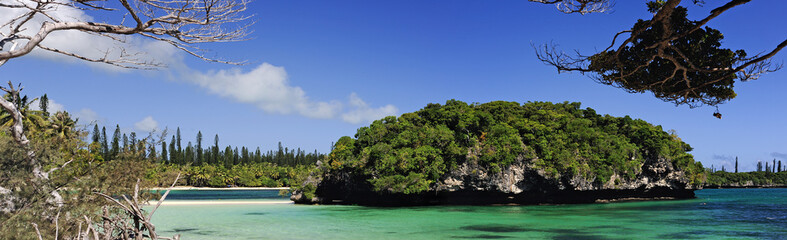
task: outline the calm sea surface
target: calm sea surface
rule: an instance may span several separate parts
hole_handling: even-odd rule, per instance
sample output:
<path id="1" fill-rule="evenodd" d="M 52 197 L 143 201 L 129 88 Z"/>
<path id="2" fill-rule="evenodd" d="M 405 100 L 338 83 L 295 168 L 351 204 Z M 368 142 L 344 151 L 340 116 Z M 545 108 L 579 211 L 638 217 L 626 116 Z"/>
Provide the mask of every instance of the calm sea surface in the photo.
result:
<path id="1" fill-rule="evenodd" d="M 691 200 L 635 202 L 600 204 L 527 206 L 442 206 L 395 208 L 384 208 L 349 206 L 308 206 L 287 204 L 197 205 L 164 205 L 154 214 L 153 221 L 162 236 L 181 234 L 183 239 L 787 239 L 787 189 L 708 189 L 695 192 L 698 198 Z M 236 201 L 246 200 L 279 202 L 286 199 L 278 195 L 278 190 L 194 190 L 188 191 L 173 191 L 167 201 L 200 200 Z"/>

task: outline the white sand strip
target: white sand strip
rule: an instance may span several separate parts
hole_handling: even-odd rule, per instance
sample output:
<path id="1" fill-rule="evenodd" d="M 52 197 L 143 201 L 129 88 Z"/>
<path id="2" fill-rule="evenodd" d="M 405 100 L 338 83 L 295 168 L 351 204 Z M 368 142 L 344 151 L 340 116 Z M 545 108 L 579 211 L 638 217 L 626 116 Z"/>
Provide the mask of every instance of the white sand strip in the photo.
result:
<path id="1" fill-rule="evenodd" d="M 175 206 L 198 205 L 257 205 L 280 204 L 293 204 L 293 201 L 285 200 L 256 201 L 252 200 L 224 200 L 220 201 L 204 200 L 165 200 L 161 205 Z M 150 201 L 149 204 L 154 206 L 159 202 L 155 201 Z"/>
<path id="2" fill-rule="evenodd" d="M 278 187 L 274 188 L 268 187 L 236 187 L 224 188 L 204 187 L 182 186 L 177 186 L 172 188 L 172 190 L 285 190 L 290 188 L 288 187 Z M 153 187 L 155 188 L 150 188 L 150 190 L 154 190 L 161 191 L 166 190 L 169 188 L 163 187 Z"/>

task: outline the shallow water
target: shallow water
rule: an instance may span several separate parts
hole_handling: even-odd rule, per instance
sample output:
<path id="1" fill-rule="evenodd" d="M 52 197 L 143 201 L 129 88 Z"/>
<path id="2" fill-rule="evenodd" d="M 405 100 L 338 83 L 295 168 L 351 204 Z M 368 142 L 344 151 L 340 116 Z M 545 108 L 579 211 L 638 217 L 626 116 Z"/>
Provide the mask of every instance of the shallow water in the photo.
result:
<path id="1" fill-rule="evenodd" d="M 442 206 L 395 208 L 383 208 L 352 206 L 310 206 L 287 204 L 270 204 L 162 206 L 152 219 L 160 234 L 167 235 L 181 234 L 183 239 L 787 239 L 787 189 L 707 189 L 696 192 L 698 199 L 671 201 L 655 201 L 597 204 L 526 206 Z M 243 195 L 266 196 L 257 201 L 279 201 L 284 198 L 274 195 L 278 190 L 261 190 L 269 193 L 240 193 L 236 191 L 213 191 L 199 194 L 213 194 L 224 200 L 230 195 Z M 190 191 L 172 192 L 170 199 L 186 199 Z"/>

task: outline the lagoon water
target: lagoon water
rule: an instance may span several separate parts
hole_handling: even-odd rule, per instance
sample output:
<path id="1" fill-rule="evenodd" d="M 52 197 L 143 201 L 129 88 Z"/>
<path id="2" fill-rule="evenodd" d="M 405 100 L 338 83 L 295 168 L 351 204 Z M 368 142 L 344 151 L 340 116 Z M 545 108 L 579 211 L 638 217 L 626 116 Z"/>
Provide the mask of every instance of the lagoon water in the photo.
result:
<path id="1" fill-rule="evenodd" d="M 690 200 L 633 202 L 597 204 L 522 206 L 439 206 L 396 208 L 384 208 L 353 206 L 311 206 L 279 203 L 287 199 L 278 195 L 278 190 L 251 190 L 173 191 L 167 201 L 174 202 L 193 199 L 219 201 L 247 200 L 245 204 L 213 205 L 206 204 L 190 205 L 164 205 L 154 214 L 153 221 L 162 236 L 181 234 L 182 239 L 787 239 L 787 189 L 706 189 L 695 192 L 698 198 Z"/>

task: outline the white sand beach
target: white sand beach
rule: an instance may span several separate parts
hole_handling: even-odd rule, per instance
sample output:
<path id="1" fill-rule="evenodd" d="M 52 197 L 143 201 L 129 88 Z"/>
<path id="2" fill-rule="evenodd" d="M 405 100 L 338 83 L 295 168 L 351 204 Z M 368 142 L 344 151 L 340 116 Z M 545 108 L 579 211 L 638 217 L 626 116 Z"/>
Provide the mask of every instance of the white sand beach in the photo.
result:
<path id="1" fill-rule="evenodd" d="M 178 206 L 201 205 L 259 205 L 282 204 L 293 204 L 293 201 L 285 200 L 265 200 L 261 201 L 249 200 L 166 200 L 160 205 L 165 206 Z M 159 201 L 150 201 L 148 206 L 155 206 Z"/>
<path id="2" fill-rule="evenodd" d="M 288 187 L 277 187 L 273 188 L 269 187 L 231 187 L 225 188 L 205 187 L 183 186 L 177 186 L 172 188 L 172 190 L 285 190 L 290 188 Z M 154 187 L 149 189 L 152 190 L 161 191 L 169 189 L 166 187 Z"/>

